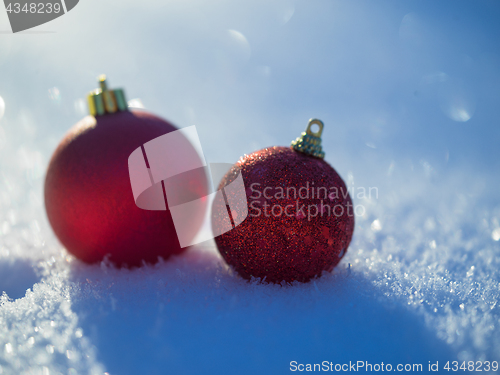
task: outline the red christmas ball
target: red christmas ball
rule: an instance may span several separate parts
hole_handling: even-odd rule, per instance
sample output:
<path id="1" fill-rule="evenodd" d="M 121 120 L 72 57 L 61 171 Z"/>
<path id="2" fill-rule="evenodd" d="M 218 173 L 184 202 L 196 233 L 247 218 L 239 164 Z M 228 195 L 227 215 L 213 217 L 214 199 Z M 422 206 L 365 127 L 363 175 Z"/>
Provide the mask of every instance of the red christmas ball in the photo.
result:
<path id="1" fill-rule="evenodd" d="M 321 158 L 322 151 L 316 152 L 320 157 L 311 156 L 312 152 L 301 152 L 289 147 L 279 147 L 275 146 L 258 151 L 241 158 L 222 179 L 219 189 L 224 189 L 225 199 L 214 200 L 212 211 L 212 226 L 215 233 L 221 233 L 226 215 L 230 213 L 234 228 L 215 238 L 219 252 L 228 264 L 245 279 L 254 277 L 277 283 L 299 281 L 304 282 L 321 275 L 323 271 L 331 271 L 339 262 L 346 252 L 352 237 L 354 226 L 354 215 L 352 202 L 345 184 L 335 170 Z M 240 173 L 243 179 L 247 200 L 235 197 L 235 189 L 224 188 L 237 179 Z M 248 215 L 242 222 L 240 214 Z"/>
<path id="2" fill-rule="evenodd" d="M 68 132 L 55 151 L 49 164 L 45 182 L 45 205 L 48 218 L 58 238 L 70 253 L 85 262 L 91 263 L 100 261 L 109 255 L 109 260 L 119 266 L 140 266 L 145 262 L 154 263 L 161 257 L 165 259 L 184 250 L 180 246 L 170 212 L 166 210 L 158 211 L 143 210 L 136 205 L 132 191 L 128 168 L 128 158 L 133 151 L 148 141 L 178 129 L 171 124 L 160 118 L 143 111 L 126 111 L 85 117 Z M 185 181 L 187 194 L 195 196 L 205 196 L 207 191 L 207 180 L 198 176 L 194 181 Z M 192 236 L 194 237 L 203 222 L 203 215 L 192 218 Z"/>

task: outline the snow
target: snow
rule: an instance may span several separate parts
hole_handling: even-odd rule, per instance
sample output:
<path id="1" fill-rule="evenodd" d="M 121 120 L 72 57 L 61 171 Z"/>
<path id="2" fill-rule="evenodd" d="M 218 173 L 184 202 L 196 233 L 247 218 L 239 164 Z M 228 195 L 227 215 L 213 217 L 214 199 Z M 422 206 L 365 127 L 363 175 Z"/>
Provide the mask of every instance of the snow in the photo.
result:
<path id="1" fill-rule="evenodd" d="M 423 373 L 438 360 L 441 374 L 447 361 L 500 361 L 500 211 L 498 163 L 498 88 L 500 83 L 497 18 L 500 10 L 496 2 L 453 3 L 453 8 L 429 2 L 310 1 L 246 1 L 236 5 L 231 2 L 122 2 L 118 10 L 115 3 L 85 0 L 63 17 L 20 35 L 0 33 L 0 294 L 0 374 L 273 374 L 290 373 L 292 360 L 303 364 L 365 362 L 372 364 L 423 364 Z M 337 269 L 307 284 L 275 285 L 243 281 L 224 264 L 212 241 L 192 248 L 178 257 L 132 270 L 114 268 L 109 264 L 85 265 L 63 250 L 50 228 L 43 208 L 43 178 L 50 155 L 66 130 L 83 116 L 82 99 L 100 73 L 107 73 L 110 87 L 124 87 L 128 97 L 183 127 L 195 124 L 208 162 L 234 162 L 243 154 L 271 145 L 285 145 L 303 131 L 310 116 L 323 119 L 326 160 L 337 169 L 353 192 L 354 205 L 363 205 L 365 212 L 357 216 L 353 242 Z M 0 10 L 0 23 L 7 30 L 7 15 Z M 357 193 L 376 186 L 371 196 Z M 110 43 L 95 42 L 106 35 Z"/>

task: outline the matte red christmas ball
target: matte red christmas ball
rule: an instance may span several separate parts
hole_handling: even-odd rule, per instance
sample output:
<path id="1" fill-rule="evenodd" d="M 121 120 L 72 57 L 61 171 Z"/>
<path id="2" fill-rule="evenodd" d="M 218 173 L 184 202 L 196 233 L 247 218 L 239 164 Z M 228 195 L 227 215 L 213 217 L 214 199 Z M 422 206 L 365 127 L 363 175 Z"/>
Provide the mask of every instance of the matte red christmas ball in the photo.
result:
<path id="1" fill-rule="evenodd" d="M 307 130 L 288 147 L 270 147 L 242 157 L 222 179 L 219 188 L 223 193 L 214 200 L 212 211 L 212 227 L 215 234 L 223 233 L 215 238 L 219 252 L 228 264 L 243 278 L 249 279 L 253 277 L 276 283 L 297 281 L 304 282 L 321 275 L 323 271 L 331 271 L 344 256 L 350 243 L 354 227 L 354 210 L 350 196 L 345 184 L 336 171 L 325 161 L 321 145 L 322 121 L 310 120 Z M 239 194 L 234 183 L 241 174 L 246 194 Z M 224 229 L 229 214 L 232 228 Z M 316 123 L 320 129 L 314 133 L 311 128 Z"/>
<path id="2" fill-rule="evenodd" d="M 129 111 L 122 90 L 107 90 L 105 77 L 100 77 L 102 87 L 89 95 L 89 109 L 93 115 L 85 117 L 68 132 L 55 151 L 49 163 L 45 183 L 45 206 L 49 221 L 56 235 L 69 252 L 84 262 L 98 262 L 109 256 L 110 261 L 119 266 L 141 266 L 143 262 L 154 263 L 161 257 L 165 259 L 184 250 L 180 246 L 170 212 L 166 210 L 145 210 L 138 207 L 134 200 L 128 168 L 128 156 L 144 143 L 178 129 L 170 123 L 152 114 L 139 110 Z M 199 176 L 186 182 L 186 194 L 196 197 L 205 196 L 207 192 L 207 176 Z M 203 221 L 203 215 L 192 218 L 192 237 L 196 234 Z"/>

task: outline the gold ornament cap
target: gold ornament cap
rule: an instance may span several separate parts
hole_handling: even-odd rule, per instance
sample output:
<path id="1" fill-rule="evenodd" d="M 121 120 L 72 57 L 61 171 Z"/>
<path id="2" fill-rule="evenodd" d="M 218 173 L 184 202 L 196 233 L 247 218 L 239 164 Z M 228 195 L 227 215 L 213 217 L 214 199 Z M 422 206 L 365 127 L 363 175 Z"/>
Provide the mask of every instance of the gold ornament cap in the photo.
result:
<path id="1" fill-rule="evenodd" d="M 291 142 L 291 146 L 294 150 L 322 159 L 324 158 L 325 154 L 322 149 L 321 142 L 321 137 L 324 126 L 323 122 L 318 119 L 310 119 L 307 127 L 305 132 L 302 132 L 300 137 L 295 140 Z M 320 129 L 316 132 L 313 132 L 311 128 L 314 124 L 318 125 Z"/>
<path id="2" fill-rule="evenodd" d="M 90 92 L 87 96 L 89 110 L 90 114 L 94 116 L 103 115 L 107 113 L 114 113 L 128 110 L 128 108 L 123 89 L 108 90 L 106 80 L 105 74 L 98 76 L 98 80 L 100 87 Z"/>

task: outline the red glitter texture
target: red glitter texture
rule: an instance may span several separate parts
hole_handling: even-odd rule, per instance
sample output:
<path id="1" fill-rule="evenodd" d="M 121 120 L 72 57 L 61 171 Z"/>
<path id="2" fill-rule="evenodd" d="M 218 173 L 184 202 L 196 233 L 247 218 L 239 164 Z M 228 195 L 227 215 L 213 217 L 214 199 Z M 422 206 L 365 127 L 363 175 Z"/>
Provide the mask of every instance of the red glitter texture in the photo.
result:
<path id="1" fill-rule="evenodd" d="M 108 255 L 110 261 L 119 266 L 141 266 L 143 262 L 154 263 L 161 257 L 165 259 L 184 250 L 180 246 L 171 216 L 170 211 L 149 211 L 138 208 L 134 201 L 128 170 L 128 157 L 136 148 L 157 137 L 178 129 L 169 123 L 151 114 L 140 111 L 129 111 L 95 117 L 87 116 L 74 126 L 60 143 L 50 161 L 45 182 L 45 204 L 48 218 L 57 236 L 67 250 L 78 258 L 89 263 L 101 261 Z M 186 193 L 196 197 L 207 195 L 206 177 L 195 181 L 184 181 Z M 204 215 L 192 218 L 193 238 L 201 225 Z"/>
<path id="2" fill-rule="evenodd" d="M 240 159 L 222 179 L 219 190 L 233 181 L 241 170 L 246 190 L 247 202 L 238 202 L 237 208 L 230 211 L 233 219 L 243 212 L 247 204 L 248 216 L 242 223 L 231 230 L 215 238 L 219 251 L 228 264 L 244 278 L 257 277 L 273 283 L 300 281 L 304 282 L 321 275 L 323 271 L 331 271 L 339 262 L 346 252 L 352 237 L 354 226 L 354 210 L 350 196 L 343 180 L 329 164 L 323 160 L 297 152 L 287 147 L 271 147 L 253 153 Z M 215 231 L 221 226 L 226 206 L 216 201 L 212 210 L 212 225 Z"/>

